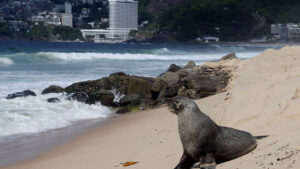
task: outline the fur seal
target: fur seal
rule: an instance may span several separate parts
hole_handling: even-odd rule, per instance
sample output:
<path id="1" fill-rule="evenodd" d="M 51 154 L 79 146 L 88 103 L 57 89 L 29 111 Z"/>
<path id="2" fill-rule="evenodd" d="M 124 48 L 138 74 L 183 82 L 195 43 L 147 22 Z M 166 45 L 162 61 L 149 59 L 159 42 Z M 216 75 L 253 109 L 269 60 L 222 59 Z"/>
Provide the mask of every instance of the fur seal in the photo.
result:
<path id="1" fill-rule="evenodd" d="M 202 112 L 200 110 L 194 101 L 186 97 L 181 96 L 173 98 L 169 101 L 168 105 L 170 111 L 178 116 L 178 125 L 179 133 L 183 148 L 184 152 L 178 164 L 174 169 L 190 169 L 194 164 L 200 162 L 200 169 L 215 169 L 217 164 L 231 160 L 244 155 L 250 152 L 255 149 L 257 145 L 256 140 L 250 133 L 226 127 L 218 126 L 215 122 Z"/>

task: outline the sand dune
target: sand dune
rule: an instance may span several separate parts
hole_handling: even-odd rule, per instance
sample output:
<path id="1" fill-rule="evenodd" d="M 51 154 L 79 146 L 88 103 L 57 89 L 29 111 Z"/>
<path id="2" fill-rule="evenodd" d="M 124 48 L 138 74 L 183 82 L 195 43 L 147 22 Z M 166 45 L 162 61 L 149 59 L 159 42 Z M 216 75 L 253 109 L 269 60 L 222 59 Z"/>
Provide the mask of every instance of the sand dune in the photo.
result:
<path id="1" fill-rule="evenodd" d="M 279 51 L 273 50 L 267 50 L 260 55 L 248 60 L 244 61 L 239 64 L 239 68 L 229 86 L 228 100 L 218 105 L 211 113 L 212 117 L 220 124 L 237 128 L 249 131 L 255 135 L 270 135 L 269 137 L 259 142 L 258 148 L 251 154 L 224 164 L 221 168 L 227 168 L 248 166 L 252 168 L 300 168 L 300 111 L 300 47 L 285 47 Z M 287 158 L 278 161 L 277 158 Z"/>
<path id="2" fill-rule="evenodd" d="M 269 137 L 258 141 L 258 148 L 249 154 L 237 159 L 218 165 L 218 169 L 284 169 L 291 168 L 300 169 L 300 47 L 285 47 L 279 51 L 273 50 L 267 50 L 260 55 L 244 61 L 232 61 L 238 68 L 228 87 L 227 92 L 196 101 L 200 108 L 220 125 L 232 127 L 248 131 L 255 135 L 269 135 Z M 127 168 L 138 169 L 171 169 L 178 163 L 182 150 L 177 129 L 177 121 L 176 116 L 170 113 L 165 106 L 157 109 L 125 115 L 105 126 L 94 130 L 82 136 L 69 144 L 61 146 L 41 156 L 26 162 L 6 167 L 8 169 L 60 169 L 97 169 L 106 169 L 123 168 L 119 163 L 129 161 L 136 161 L 140 163 Z"/>

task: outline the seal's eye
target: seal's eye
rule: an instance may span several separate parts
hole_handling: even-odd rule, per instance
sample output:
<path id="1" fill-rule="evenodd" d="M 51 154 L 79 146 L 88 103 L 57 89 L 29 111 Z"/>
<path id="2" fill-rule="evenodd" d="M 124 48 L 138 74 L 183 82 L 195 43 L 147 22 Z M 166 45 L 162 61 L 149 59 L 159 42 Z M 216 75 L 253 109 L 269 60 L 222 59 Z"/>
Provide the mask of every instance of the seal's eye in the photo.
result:
<path id="1" fill-rule="evenodd" d="M 182 103 L 178 101 L 174 101 L 173 104 L 174 102 L 174 106 L 176 110 L 180 110 L 182 107 Z"/>

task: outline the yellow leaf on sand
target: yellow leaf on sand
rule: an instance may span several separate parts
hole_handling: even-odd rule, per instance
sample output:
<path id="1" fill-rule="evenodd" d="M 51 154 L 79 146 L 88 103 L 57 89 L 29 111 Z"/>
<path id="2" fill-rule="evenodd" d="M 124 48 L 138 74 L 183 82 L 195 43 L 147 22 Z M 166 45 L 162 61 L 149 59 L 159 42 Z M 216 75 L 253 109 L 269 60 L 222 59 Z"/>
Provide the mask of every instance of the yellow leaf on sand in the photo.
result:
<path id="1" fill-rule="evenodd" d="M 139 162 L 126 162 L 121 165 L 125 167 L 126 167 L 137 164 Z"/>

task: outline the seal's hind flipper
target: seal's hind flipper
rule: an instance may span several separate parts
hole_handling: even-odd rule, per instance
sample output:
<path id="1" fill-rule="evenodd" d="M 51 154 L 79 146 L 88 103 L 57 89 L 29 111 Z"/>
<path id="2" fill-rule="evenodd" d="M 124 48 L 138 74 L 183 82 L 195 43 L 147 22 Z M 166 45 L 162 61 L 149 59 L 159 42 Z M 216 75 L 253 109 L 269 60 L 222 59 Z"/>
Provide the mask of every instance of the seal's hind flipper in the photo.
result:
<path id="1" fill-rule="evenodd" d="M 255 136 L 253 137 L 257 140 L 263 139 L 267 137 L 268 137 L 268 135 L 265 135 L 261 136 Z"/>

